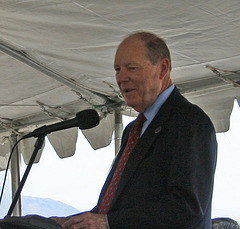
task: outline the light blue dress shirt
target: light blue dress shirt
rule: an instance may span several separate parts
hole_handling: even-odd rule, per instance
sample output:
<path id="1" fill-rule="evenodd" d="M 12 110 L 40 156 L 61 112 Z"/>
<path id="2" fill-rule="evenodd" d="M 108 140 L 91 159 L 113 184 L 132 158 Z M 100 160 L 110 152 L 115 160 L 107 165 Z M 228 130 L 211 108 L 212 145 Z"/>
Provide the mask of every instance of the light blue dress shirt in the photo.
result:
<path id="1" fill-rule="evenodd" d="M 142 129 L 141 135 L 142 135 L 152 121 L 155 116 L 159 110 L 165 102 L 172 92 L 175 86 L 173 83 L 171 86 L 164 91 L 159 95 L 154 103 L 143 112 L 145 113 L 143 113 L 147 120 L 144 123 Z"/>

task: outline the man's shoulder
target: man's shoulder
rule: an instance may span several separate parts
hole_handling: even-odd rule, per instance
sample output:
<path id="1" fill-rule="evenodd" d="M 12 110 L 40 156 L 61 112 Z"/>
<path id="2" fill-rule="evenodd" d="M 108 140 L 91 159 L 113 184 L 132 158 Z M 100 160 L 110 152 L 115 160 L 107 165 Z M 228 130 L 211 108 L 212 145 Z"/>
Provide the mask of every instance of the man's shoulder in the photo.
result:
<path id="1" fill-rule="evenodd" d="M 211 120 L 207 113 L 198 105 L 193 103 L 190 101 L 177 90 L 174 90 L 173 93 L 174 93 L 173 96 L 175 101 L 174 104 L 173 111 L 175 115 L 182 118 L 182 120 L 186 120 L 186 122 L 196 123 L 205 123 L 208 125 L 213 125 Z"/>

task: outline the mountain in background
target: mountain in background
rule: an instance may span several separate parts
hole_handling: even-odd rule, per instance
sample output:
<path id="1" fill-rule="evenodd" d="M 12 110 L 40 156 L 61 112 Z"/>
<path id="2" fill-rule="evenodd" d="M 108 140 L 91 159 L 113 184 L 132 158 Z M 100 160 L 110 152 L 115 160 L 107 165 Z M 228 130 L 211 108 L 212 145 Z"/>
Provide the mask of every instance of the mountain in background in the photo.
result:
<path id="1" fill-rule="evenodd" d="M 59 201 L 54 200 L 47 198 L 43 198 L 26 196 L 22 196 L 22 214 L 23 216 L 31 214 L 34 214 L 46 217 L 55 216 L 66 216 L 78 213 L 80 213 L 81 212 L 77 209 L 73 207 Z"/>

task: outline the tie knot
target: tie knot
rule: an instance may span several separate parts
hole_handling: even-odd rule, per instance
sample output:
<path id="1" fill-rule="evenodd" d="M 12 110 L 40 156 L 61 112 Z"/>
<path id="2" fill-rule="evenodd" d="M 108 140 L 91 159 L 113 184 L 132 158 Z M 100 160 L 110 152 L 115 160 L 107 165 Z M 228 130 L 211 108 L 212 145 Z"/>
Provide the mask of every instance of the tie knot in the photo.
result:
<path id="1" fill-rule="evenodd" d="M 143 124 L 146 120 L 146 118 L 143 113 L 140 113 L 137 118 L 136 121 L 136 125 L 142 126 Z"/>

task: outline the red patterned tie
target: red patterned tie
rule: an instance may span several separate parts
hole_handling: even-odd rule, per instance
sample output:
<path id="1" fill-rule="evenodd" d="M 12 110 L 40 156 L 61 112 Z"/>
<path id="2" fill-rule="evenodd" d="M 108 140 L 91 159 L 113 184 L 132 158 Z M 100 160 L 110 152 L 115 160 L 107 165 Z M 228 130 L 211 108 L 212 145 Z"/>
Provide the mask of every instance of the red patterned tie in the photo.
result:
<path id="1" fill-rule="evenodd" d="M 115 171 L 111 181 L 105 194 L 103 198 L 100 203 L 99 209 L 99 213 L 102 214 L 106 214 L 108 211 L 111 204 L 119 183 L 122 174 L 130 154 L 135 146 L 140 135 L 143 124 L 144 123 L 146 119 L 144 115 L 140 113 L 138 117 L 135 121 L 135 123 L 131 131 L 130 130 L 128 141 L 126 146 L 122 154 Z"/>

